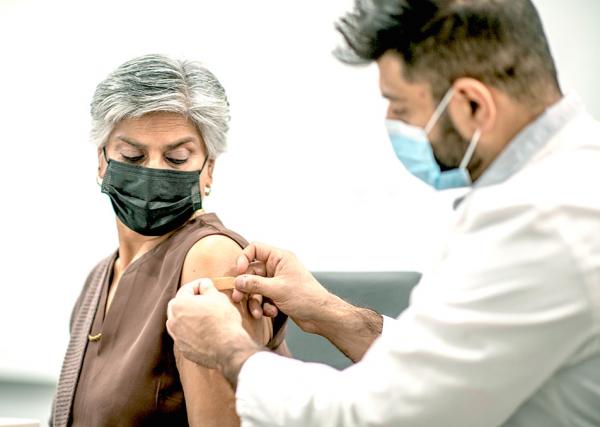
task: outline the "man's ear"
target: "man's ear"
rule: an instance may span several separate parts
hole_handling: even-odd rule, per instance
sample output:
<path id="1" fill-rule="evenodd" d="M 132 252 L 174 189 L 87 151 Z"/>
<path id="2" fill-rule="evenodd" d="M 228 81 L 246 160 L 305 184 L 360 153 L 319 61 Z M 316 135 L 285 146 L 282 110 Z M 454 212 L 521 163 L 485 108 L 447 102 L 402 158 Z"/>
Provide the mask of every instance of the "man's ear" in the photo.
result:
<path id="1" fill-rule="evenodd" d="M 496 120 L 497 110 L 495 101 L 491 91 L 482 83 L 478 80 L 471 78 L 458 78 L 453 85 L 454 94 L 448 107 L 448 111 L 455 127 L 465 140 L 470 140 L 477 129 L 484 133 L 492 128 Z"/>

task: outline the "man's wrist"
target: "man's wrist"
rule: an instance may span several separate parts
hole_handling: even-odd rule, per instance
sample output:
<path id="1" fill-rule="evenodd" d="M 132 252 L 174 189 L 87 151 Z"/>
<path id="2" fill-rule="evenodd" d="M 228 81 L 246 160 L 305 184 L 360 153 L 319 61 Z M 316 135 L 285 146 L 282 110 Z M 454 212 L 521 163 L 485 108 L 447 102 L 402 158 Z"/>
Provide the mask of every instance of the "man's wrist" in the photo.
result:
<path id="1" fill-rule="evenodd" d="M 350 304 L 333 294 L 327 292 L 327 295 L 316 303 L 313 303 L 310 312 L 303 313 L 301 319 L 292 315 L 292 318 L 304 332 L 323 336 L 324 331 L 329 329 L 329 325 L 334 324 L 340 321 L 340 312 L 343 306 Z"/>
<path id="2" fill-rule="evenodd" d="M 380 334 L 382 329 L 383 320 L 382 316 L 370 309 L 355 306 L 342 299 L 334 294 L 330 294 L 326 309 L 322 310 L 319 316 L 313 323 L 314 333 L 327 337 L 330 333 L 340 329 L 343 324 L 346 329 L 357 330 L 368 329 L 375 334 Z"/>
<path id="3" fill-rule="evenodd" d="M 253 355 L 265 349 L 254 342 L 250 336 L 244 331 L 244 334 L 239 336 L 228 344 L 227 347 L 219 361 L 218 366 L 219 370 L 235 391 L 237 387 L 238 377 L 244 363 Z"/>
<path id="4" fill-rule="evenodd" d="M 322 311 L 318 318 L 312 323 L 311 327 L 314 333 L 325 337 L 354 362 L 360 360 L 367 349 L 378 336 L 381 335 L 383 324 L 383 317 L 378 313 L 370 309 L 366 308 L 357 307 L 332 294 L 331 293 L 326 309 Z"/>

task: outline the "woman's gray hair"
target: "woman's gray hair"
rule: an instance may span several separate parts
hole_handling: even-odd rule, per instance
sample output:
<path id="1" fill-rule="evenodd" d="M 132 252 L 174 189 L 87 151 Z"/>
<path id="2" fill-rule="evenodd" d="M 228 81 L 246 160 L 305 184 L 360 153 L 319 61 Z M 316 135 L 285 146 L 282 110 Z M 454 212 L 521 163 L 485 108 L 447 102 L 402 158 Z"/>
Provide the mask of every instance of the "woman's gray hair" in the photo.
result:
<path id="1" fill-rule="evenodd" d="M 214 75 L 198 62 L 175 60 L 165 56 L 152 54 L 139 57 L 126 62 L 119 67 L 97 86 L 91 105 L 92 126 L 91 135 L 92 141 L 99 147 L 104 145 L 115 126 L 124 119 L 140 117 L 148 113 L 161 112 L 171 112 L 180 114 L 191 120 L 197 127 L 203 139 L 210 157 L 215 158 L 226 150 L 226 134 L 228 130 L 229 114 L 229 104 L 223 87 Z"/>

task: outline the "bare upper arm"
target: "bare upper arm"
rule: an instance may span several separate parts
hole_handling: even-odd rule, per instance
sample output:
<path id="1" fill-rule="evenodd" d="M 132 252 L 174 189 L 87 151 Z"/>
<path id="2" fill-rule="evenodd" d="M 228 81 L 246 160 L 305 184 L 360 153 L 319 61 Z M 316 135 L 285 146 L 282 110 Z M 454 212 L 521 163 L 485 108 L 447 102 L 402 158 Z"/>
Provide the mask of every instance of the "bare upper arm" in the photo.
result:
<path id="1" fill-rule="evenodd" d="M 197 279 L 207 277 L 236 276 L 236 260 L 242 253 L 241 247 L 229 237 L 221 235 L 212 235 L 199 240 L 189 251 L 184 262 L 180 285 Z M 268 342 L 272 335 L 272 321 L 268 318 L 254 319 L 248 311 L 246 301 L 234 304 L 241 313 L 244 327 L 247 331 L 259 344 L 264 345 Z M 222 291 L 230 296 L 232 291 Z"/>
<path id="2" fill-rule="evenodd" d="M 241 247 L 234 241 L 228 237 L 223 235 L 212 235 L 204 238 L 195 243 L 187 254 L 184 262 L 180 285 L 202 277 L 211 277 L 232 275 L 236 275 L 236 263 L 237 259 L 242 252 Z"/>
<path id="3" fill-rule="evenodd" d="M 204 368 L 184 358 L 175 348 L 176 361 L 185 395 L 189 423 L 192 427 L 198 425 L 230 426 L 239 425 L 239 419 L 235 411 L 235 399 L 233 391 L 221 374 L 214 370 Z M 186 255 L 181 276 L 181 284 L 205 277 L 236 276 L 236 261 L 242 250 L 236 242 L 223 235 L 213 235 L 204 238 L 197 242 Z M 269 340 L 272 333 L 271 319 L 265 318 L 258 320 L 253 318 L 247 311 L 246 304 L 243 300 L 241 304 L 234 304 L 242 315 L 243 326 L 259 344 L 264 345 Z M 231 290 L 224 293 L 231 294 Z"/>

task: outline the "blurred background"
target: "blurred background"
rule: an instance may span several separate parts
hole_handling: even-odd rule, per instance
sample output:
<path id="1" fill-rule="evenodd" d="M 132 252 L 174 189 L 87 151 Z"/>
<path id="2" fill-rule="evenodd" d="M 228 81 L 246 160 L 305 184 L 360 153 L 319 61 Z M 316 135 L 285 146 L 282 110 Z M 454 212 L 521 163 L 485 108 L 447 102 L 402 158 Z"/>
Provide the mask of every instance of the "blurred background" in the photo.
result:
<path id="1" fill-rule="evenodd" d="M 248 238 L 291 249 L 312 271 L 424 271 L 452 218 L 451 204 L 457 193 L 436 194 L 407 174 L 395 158 L 383 126 L 385 105 L 379 96 L 376 67 L 348 67 L 337 62 L 330 53 L 339 41 L 332 23 L 351 6 L 351 0 L 308 0 L 297 2 L 268 0 L 138 1 L 107 0 L 100 2 L 0 0 L 0 125 L 2 153 L 0 160 L 0 242 L 0 417 L 38 417 L 45 422 L 67 342 L 69 313 L 90 268 L 117 247 L 114 217 L 109 201 L 96 184 L 97 152 L 89 141 L 89 104 L 96 84 L 123 61 L 149 52 L 202 61 L 218 76 L 228 93 L 232 110 L 229 151 L 217 160 L 212 194 L 205 203 L 207 210 L 217 212 L 225 224 Z M 597 79 L 600 39 L 600 3 L 596 0 L 535 0 L 545 23 L 565 91 L 576 90 L 595 117 L 600 117 L 600 84 Z"/>

